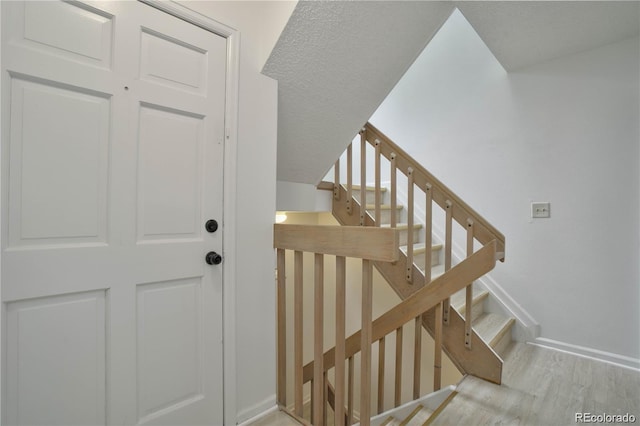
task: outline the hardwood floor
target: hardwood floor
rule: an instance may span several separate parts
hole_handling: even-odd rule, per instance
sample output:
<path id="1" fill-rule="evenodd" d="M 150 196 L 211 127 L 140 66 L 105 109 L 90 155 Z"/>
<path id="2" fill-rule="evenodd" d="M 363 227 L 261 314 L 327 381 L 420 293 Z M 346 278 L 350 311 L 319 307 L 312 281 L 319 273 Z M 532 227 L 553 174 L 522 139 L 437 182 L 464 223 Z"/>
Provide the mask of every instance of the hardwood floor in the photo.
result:
<path id="1" fill-rule="evenodd" d="M 504 353 L 503 384 L 499 386 L 471 376 L 465 377 L 458 386 L 456 395 L 446 407 L 430 424 L 435 425 L 510 425 L 545 426 L 576 425 L 576 413 L 620 415 L 629 414 L 635 416 L 636 423 L 640 422 L 640 372 L 549 349 L 515 342 Z M 293 426 L 298 424 L 294 419 L 281 412 L 276 412 L 250 425 L 255 426 Z"/>
<path id="2" fill-rule="evenodd" d="M 437 425 L 576 425 L 576 414 L 581 413 L 618 415 L 631 414 L 640 422 L 640 372 L 536 346 L 517 343 L 506 350 L 503 374 L 503 384 L 498 386 L 470 376 L 465 378 L 458 387 L 458 394 L 432 424 Z"/>

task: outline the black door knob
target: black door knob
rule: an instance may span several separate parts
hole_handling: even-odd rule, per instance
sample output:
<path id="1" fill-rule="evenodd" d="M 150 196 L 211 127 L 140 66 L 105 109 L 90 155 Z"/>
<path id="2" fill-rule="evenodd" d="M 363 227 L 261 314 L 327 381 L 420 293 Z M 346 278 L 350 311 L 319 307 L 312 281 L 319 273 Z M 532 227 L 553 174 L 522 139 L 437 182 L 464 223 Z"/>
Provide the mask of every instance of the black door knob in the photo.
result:
<path id="1" fill-rule="evenodd" d="M 217 265 L 221 263 L 223 259 L 221 255 L 213 251 L 207 253 L 205 259 L 207 264 L 212 265 Z"/>
<path id="2" fill-rule="evenodd" d="M 216 232 L 218 228 L 218 222 L 215 220 L 211 219 L 207 221 L 205 225 L 205 230 L 206 228 L 207 232 L 212 233 Z"/>

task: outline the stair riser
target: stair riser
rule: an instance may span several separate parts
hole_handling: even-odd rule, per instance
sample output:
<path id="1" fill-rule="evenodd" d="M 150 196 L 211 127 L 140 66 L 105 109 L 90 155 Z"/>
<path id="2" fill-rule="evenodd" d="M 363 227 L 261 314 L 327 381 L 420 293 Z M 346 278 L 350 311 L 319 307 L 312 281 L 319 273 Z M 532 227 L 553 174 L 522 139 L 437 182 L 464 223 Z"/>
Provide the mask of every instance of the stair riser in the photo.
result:
<path id="1" fill-rule="evenodd" d="M 369 190 L 367 191 L 366 192 L 366 204 L 373 204 L 376 202 L 375 197 L 375 191 Z M 360 190 L 355 188 L 352 192 L 353 197 L 360 203 Z M 385 203 L 385 192 L 381 192 L 381 203 Z"/>
<path id="2" fill-rule="evenodd" d="M 425 257 L 424 253 L 414 254 L 414 264 L 420 269 L 424 272 L 425 266 Z M 440 250 L 434 250 L 431 254 L 431 265 L 432 267 L 440 265 Z"/>
<path id="3" fill-rule="evenodd" d="M 382 209 L 380 212 L 381 219 L 380 223 L 383 224 L 390 224 L 391 222 L 391 210 L 389 209 Z M 403 217 L 401 208 L 396 211 L 396 223 L 399 223 L 403 222 Z M 373 210 L 367 210 L 371 217 L 375 218 L 375 210 L 371 209 Z"/>
<path id="4" fill-rule="evenodd" d="M 484 301 L 479 301 L 481 302 L 473 303 L 472 308 L 472 321 L 474 321 L 483 314 L 484 314 Z M 463 318 L 465 317 L 465 306 L 462 306 L 458 311 Z"/>
<path id="5" fill-rule="evenodd" d="M 408 230 L 406 229 L 400 229 L 399 232 L 400 246 L 407 245 L 408 239 Z M 413 231 L 413 241 L 414 243 L 419 242 L 420 234 L 420 229 L 417 229 Z"/>

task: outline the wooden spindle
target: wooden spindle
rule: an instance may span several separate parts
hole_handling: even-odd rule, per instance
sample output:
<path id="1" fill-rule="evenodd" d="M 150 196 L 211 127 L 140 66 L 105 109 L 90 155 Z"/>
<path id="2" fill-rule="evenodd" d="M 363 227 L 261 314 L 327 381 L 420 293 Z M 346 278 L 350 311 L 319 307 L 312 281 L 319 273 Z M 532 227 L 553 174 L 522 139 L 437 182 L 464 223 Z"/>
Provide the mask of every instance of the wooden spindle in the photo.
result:
<path id="1" fill-rule="evenodd" d="M 377 406 L 377 413 L 379 414 L 384 411 L 384 391 L 385 359 L 385 336 L 378 340 L 378 383 Z"/>
<path id="2" fill-rule="evenodd" d="M 425 285 L 431 283 L 432 271 L 432 219 L 432 185 L 427 183 L 425 189 L 425 265 Z"/>
<path id="3" fill-rule="evenodd" d="M 323 377 L 323 391 L 325 398 L 323 401 L 322 410 L 323 413 L 322 416 L 323 421 L 322 426 L 327 426 L 328 416 L 327 410 L 328 408 L 328 403 L 327 398 L 329 394 L 329 383 L 327 375 L 327 372 L 324 372 Z"/>
<path id="4" fill-rule="evenodd" d="M 315 256 L 314 281 L 314 407 L 313 424 L 320 425 L 324 424 L 322 408 L 325 400 L 324 390 L 323 345 L 323 329 L 324 275 L 324 255 L 316 253 Z"/>
<path id="5" fill-rule="evenodd" d="M 390 227 L 395 229 L 397 225 L 397 175 L 396 154 L 391 152 L 390 157 L 390 199 L 391 209 L 390 216 L 391 214 Z"/>
<path id="6" fill-rule="evenodd" d="M 345 328 L 346 300 L 346 261 L 344 256 L 336 256 L 336 325 L 335 336 L 336 340 L 335 353 L 335 386 L 334 421 L 335 426 L 343 426 L 345 419 L 344 406 L 345 408 Z"/>
<path id="7" fill-rule="evenodd" d="M 401 325 L 396 331 L 396 340 L 395 363 L 395 378 L 394 401 L 394 406 L 397 407 L 401 404 L 402 384 L 402 357 L 403 335 L 403 329 Z"/>
<path id="8" fill-rule="evenodd" d="M 372 330 L 372 296 L 373 292 L 372 283 L 372 261 L 363 258 L 362 263 L 362 309 L 361 332 L 361 383 L 360 392 L 361 396 L 360 401 L 360 424 L 363 426 L 369 426 L 371 414 L 370 400 L 371 390 L 371 362 Z"/>
<path id="9" fill-rule="evenodd" d="M 339 157 L 334 166 L 334 179 L 333 192 L 334 198 L 335 200 L 339 200 L 340 190 L 339 192 L 340 182 L 340 160 Z"/>
<path id="10" fill-rule="evenodd" d="M 353 166 L 352 143 L 347 148 L 347 192 L 346 207 L 348 215 L 353 213 L 352 202 L 353 204 L 352 198 L 353 194 L 352 193 L 352 172 Z"/>
<path id="11" fill-rule="evenodd" d="M 294 403 L 295 401 L 294 410 L 296 415 L 302 417 L 303 413 L 303 252 L 295 250 L 294 255 Z"/>
<path id="12" fill-rule="evenodd" d="M 413 245 L 414 241 L 414 231 L 413 227 L 414 223 L 414 171 L 410 166 L 407 173 L 408 183 L 408 197 L 407 230 L 407 252 L 406 275 L 407 281 L 411 283 L 413 276 L 413 255 L 414 249 Z"/>
<path id="13" fill-rule="evenodd" d="M 421 365 L 422 355 L 421 357 L 422 341 L 422 316 L 415 317 L 415 327 L 414 350 L 414 366 L 413 389 L 413 399 L 416 399 L 420 397 L 420 387 Z"/>
<path id="14" fill-rule="evenodd" d="M 360 133 L 361 137 L 361 153 L 360 176 L 360 226 L 365 226 L 366 209 L 366 205 L 367 201 L 366 196 L 366 134 L 364 130 Z"/>
<path id="15" fill-rule="evenodd" d="M 348 377 L 347 390 L 348 388 L 347 397 L 347 426 L 353 425 L 354 414 L 353 416 L 354 406 L 354 368 L 355 370 L 354 362 L 354 358 L 352 355 L 348 360 Z"/>
<path id="16" fill-rule="evenodd" d="M 471 349 L 472 321 L 473 288 L 473 283 L 470 283 L 466 288 L 465 322 L 465 345 L 467 349 Z M 469 218 L 467 221 L 467 257 L 472 256 L 474 249 L 474 224 L 473 220 Z"/>
<path id="17" fill-rule="evenodd" d="M 277 249 L 277 378 L 277 395 L 278 403 L 283 406 L 287 405 L 286 396 L 286 305 L 286 284 L 285 253 L 285 249 Z"/>
<path id="18" fill-rule="evenodd" d="M 374 212 L 375 219 L 375 223 L 378 228 L 381 224 L 381 148 L 381 144 L 380 140 L 376 139 L 375 142 L 375 214 Z"/>
<path id="19" fill-rule="evenodd" d="M 445 204 L 446 208 L 445 238 L 444 268 L 446 273 L 451 269 L 452 257 L 452 233 L 453 211 L 453 204 L 450 200 L 446 200 Z M 450 298 L 444 299 L 443 308 L 443 322 L 446 326 L 449 324 L 450 308 Z"/>
<path id="20" fill-rule="evenodd" d="M 441 388 L 442 358 L 442 351 L 443 307 L 443 302 L 437 304 L 435 308 L 435 319 L 434 342 L 434 378 L 433 391 L 437 391 Z"/>

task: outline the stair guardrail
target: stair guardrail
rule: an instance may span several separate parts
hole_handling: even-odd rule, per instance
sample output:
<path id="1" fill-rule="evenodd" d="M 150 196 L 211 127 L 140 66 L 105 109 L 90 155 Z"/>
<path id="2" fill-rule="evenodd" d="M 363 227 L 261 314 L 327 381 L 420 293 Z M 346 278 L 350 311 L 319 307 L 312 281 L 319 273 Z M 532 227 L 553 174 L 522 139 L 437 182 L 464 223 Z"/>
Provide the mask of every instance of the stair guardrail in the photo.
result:
<path id="1" fill-rule="evenodd" d="M 287 409 L 287 378 L 293 376 L 293 415 L 303 418 L 303 385 L 311 381 L 311 405 L 310 424 L 324 425 L 327 418 L 327 406 L 330 402 L 334 412 L 334 425 L 353 424 L 354 401 L 354 357 L 360 353 L 359 416 L 361 425 L 367 426 L 372 415 L 371 399 L 372 345 L 378 343 L 378 353 L 383 355 L 386 336 L 396 332 L 396 343 L 401 342 L 396 348 L 395 406 L 400 405 L 401 376 L 398 372 L 398 363 L 402 358 L 402 325 L 419 318 L 433 307 L 441 306 L 443 300 L 495 267 L 497 242 L 493 241 L 454 267 L 447 273 L 434 280 L 376 319 L 372 319 L 372 284 L 373 262 L 392 263 L 398 261 L 399 232 L 392 228 L 349 226 L 315 226 L 275 224 L 274 229 L 274 246 L 277 251 L 277 309 L 278 323 L 277 346 L 278 402 L 283 409 Z M 362 263 L 362 294 L 361 329 L 347 338 L 345 334 L 346 285 L 355 285 L 346 278 L 346 258 L 359 258 Z M 313 253 L 314 265 L 313 291 L 314 295 L 313 320 L 313 360 L 303 365 L 303 313 L 302 293 L 311 285 L 304 283 L 303 252 Z M 324 302 L 324 255 L 336 255 L 335 346 L 328 351 L 324 351 Z M 292 368 L 287 368 L 287 287 L 293 294 L 293 344 L 294 360 Z M 378 365 L 377 413 L 384 411 L 384 356 L 379 356 Z M 293 283 L 289 285 L 286 275 L 286 250 L 293 251 Z M 329 384 L 328 373 L 332 368 L 334 372 L 334 385 Z M 348 361 L 348 371 L 344 366 Z"/>

